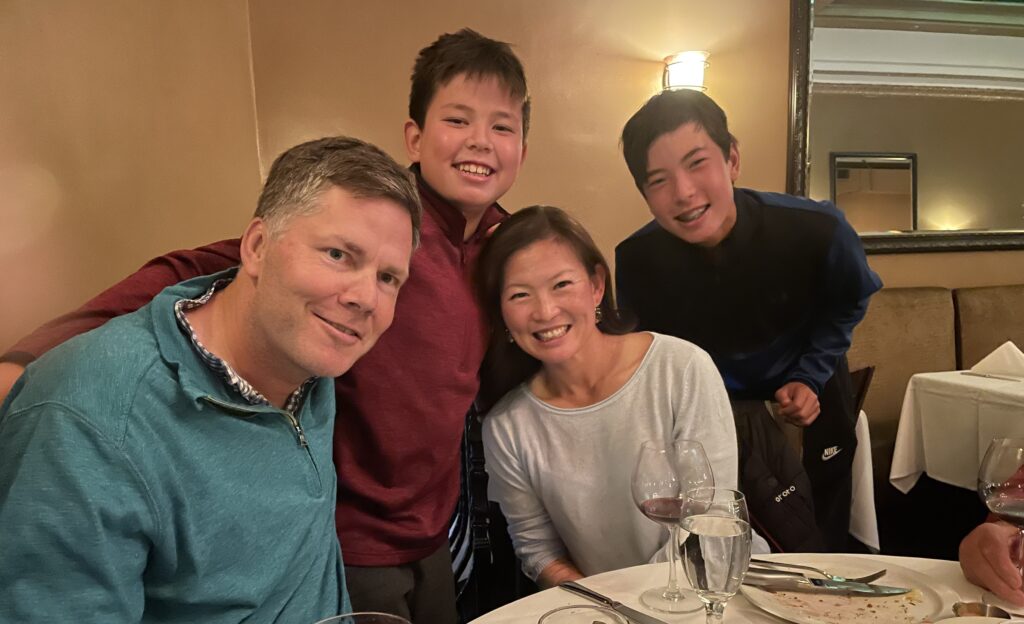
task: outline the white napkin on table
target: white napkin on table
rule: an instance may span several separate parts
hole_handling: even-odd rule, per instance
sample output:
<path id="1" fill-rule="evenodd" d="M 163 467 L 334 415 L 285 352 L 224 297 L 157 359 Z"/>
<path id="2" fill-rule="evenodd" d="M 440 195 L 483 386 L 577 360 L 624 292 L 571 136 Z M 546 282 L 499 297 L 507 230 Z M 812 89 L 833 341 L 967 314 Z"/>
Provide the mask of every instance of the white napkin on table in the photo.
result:
<path id="1" fill-rule="evenodd" d="M 970 370 L 974 372 L 989 374 L 1006 375 L 1018 377 L 1024 377 L 1024 353 L 1011 341 L 1007 341 L 976 364 Z"/>

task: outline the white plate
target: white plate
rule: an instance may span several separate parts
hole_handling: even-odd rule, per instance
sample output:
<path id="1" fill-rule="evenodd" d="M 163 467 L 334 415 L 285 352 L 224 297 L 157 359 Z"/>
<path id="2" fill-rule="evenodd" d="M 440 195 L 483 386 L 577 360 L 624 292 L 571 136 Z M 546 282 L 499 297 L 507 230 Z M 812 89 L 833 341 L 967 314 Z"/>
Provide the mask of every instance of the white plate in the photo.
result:
<path id="1" fill-rule="evenodd" d="M 747 586 L 742 587 L 742 594 L 753 605 L 771 614 L 795 624 L 840 624 L 855 621 L 859 624 L 914 624 L 924 621 L 933 621 L 945 615 L 953 615 L 947 611 L 959 597 L 951 588 L 923 574 L 907 568 L 864 557 L 845 557 L 841 554 L 803 554 L 792 557 L 778 558 L 778 560 L 804 564 L 826 569 L 831 573 L 851 577 L 861 576 L 886 568 L 888 573 L 873 583 L 882 585 L 912 588 L 909 594 L 885 597 L 868 597 L 792 592 L 770 592 Z"/>

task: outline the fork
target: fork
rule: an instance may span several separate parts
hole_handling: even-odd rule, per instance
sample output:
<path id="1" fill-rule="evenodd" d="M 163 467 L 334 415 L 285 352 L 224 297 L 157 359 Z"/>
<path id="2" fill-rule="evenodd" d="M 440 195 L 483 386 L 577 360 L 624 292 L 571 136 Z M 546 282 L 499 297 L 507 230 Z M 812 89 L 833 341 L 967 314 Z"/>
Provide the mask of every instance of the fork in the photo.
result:
<path id="1" fill-rule="evenodd" d="M 860 577 L 850 578 L 832 574 L 825 570 L 806 565 L 786 563 L 778 561 L 772 561 L 754 558 L 751 558 L 750 562 L 770 567 L 786 568 L 810 571 L 821 575 L 833 581 L 840 582 L 854 582 L 869 583 L 880 578 L 886 574 L 887 570 L 883 569 L 871 574 Z"/>

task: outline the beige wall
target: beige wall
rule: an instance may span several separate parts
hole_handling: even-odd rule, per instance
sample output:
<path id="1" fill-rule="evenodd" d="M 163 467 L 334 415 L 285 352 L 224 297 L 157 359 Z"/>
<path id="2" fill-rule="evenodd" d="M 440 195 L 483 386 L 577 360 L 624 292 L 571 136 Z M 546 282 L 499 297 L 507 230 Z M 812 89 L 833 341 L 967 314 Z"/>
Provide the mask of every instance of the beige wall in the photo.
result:
<path id="1" fill-rule="evenodd" d="M 1024 284 L 1024 250 L 1004 251 L 879 255 L 868 256 L 869 264 L 881 277 L 886 287 L 935 286 L 950 288 L 1013 284 Z"/>
<path id="2" fill-rule="evenodd" d="M 245 0 L 142 2 L 135 0 L 4 0 L 0 5 L 0 279 L 0 349 L 41 322 L 72 307 L 162 251 L 234 235 L 244 226 L 260 186 L 250 74 L 247 8 Z"/>
<path id="3" fill-rule="evenodd" d="M 708 92 L 728 110 L 733 131 L 741 141 L 743 165 L 740 183 L 768 190 L 784 190 L 785 177 L 788 71 L 788 1 L 734 0 L 712 3 L 695 0 L 521 0 L 503 3 L 455 0 L 406 3 L 399 17 L 392 2 L 362 3 L 310 0 L 282 3 L 276 0 L 251 0 L 256 93 L 264 167 L 281 150 L 300 140 L 333 132 L 351 132 L 377 143 L 404 162 L 402 126 L 407 116 L 409 77 L 417 51 L 441 34 L 466 26 L 513 44 L 525 66 L 533 101 L 533 122 L 528 141 L 528 157 L 520 179 L 502 202 L 509 210 L 540 202 L 569 209 L 584 222 L 609 257 L 616 243 L 650 218 L 629 176 L 616 143 L 625 120 L 660 87 L 662 57 L 684 49 L 709 49 Z"/>
<path id="4" fill-rule="evenodd" d="M 277 153 L 302 139 L 347 132 L 377 143 L 405 162 L 401 128 L 406 116 L 408 77 L 416 51 L 442 33 L 466 26 L 514 43 L 527 69 L 535 106 L 527 163 L 516 188 L 502 201 L 509 209 L 540 202 L 564 206 L 584 220 L 605 252 L 649 217 L 618 153 L 617 138 L 625 119 L 659 86 L 662 56 L 684 49 L 709 49 L 708 90 L 729 112 L 732 129 L 741 141 L 743 185 L 777 191 L 784 187 L 788 90 L 788 3 L 783 0 L 640 0 L 521 0 L 512 3 L 446 2 L 363 3 L 350 0 L 240 0 L 153 2 L 130 0 L 5 0 L 0 5 L 0 330 L 0 350 L 40 322 L 74 306 L 156 254 L 237 234 L 251 213 L 262 174 Z M 871 263 L 891 285 L 1021 281 L 1024 252 L 1001 253 L 871 257 Z"/>

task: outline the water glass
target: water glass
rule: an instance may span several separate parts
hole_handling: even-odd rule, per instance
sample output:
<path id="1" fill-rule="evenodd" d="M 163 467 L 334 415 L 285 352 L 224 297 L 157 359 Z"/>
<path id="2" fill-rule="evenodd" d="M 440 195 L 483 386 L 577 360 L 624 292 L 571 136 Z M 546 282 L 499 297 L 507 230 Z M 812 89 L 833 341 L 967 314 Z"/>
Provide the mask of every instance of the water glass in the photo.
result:
<path id="1" fill-rule="evenodd" d="M 687 492 L 681 528 L 689 533 L 681 546 L 684 572 L 698 597 L 704 604 L 707 624 L 721 622 L 726 604 L 738 591 L 748 568 L 751 555 L 751 531 L 746 503 L 743 494 L 735 490 L 719 488 L 697 488 Z"/>

